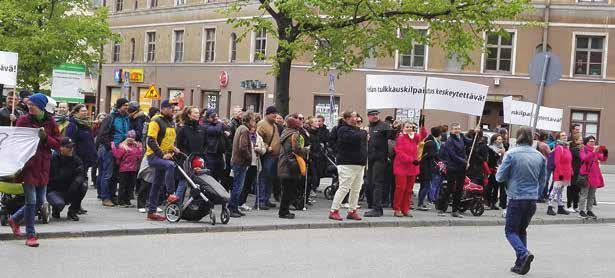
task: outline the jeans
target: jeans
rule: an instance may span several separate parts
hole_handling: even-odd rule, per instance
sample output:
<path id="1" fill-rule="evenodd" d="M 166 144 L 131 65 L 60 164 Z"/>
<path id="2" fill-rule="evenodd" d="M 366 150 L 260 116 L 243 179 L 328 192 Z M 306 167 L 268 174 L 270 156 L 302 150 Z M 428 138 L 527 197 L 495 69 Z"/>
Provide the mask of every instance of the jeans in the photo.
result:
<path id="1" fill-rule="evenodd" d="M 272 181 L 275 176 L 275 171 L 277 167 L 277 158 L 269 154 L 265 154 L 262 159 L 262 170 L 259 177 L 258 186 L 258 199 L 255 201 L 258 202 L 260 206 L 264 206 L 268 203 L 271 192 Z"/>
<path id="2" fill-rule="evenodd" d="M 114 158 L 111 151 L 107 150 L 104 146 L 100 146 L 98 152 L 99 160 L 99 176 L 97 181 L 98 183 L 98 190 L 99 195 L 102 200 L 110 200 L 115 194 L 114 186 L 112 186 L 113 182 L 113 177 L 114 169 L 115 165 Z"/>
<path id="3" fill-rule="evenodd" d="M 174 193 L 175 177 L 175 163 L 170 160 L 166 160 L 154 154 L 147 157 L 149 164 L 149 166 L 155 168 L 155 173 L 154 182 L 151 187 L 149 194 L 148 205 L 148 213 L 155 213 L 157 208 L 160 190 L 164 183 L 167 193 Z"/>
<path id="4" fill-rule="evenodd" d="M 48 192 L 46 197 L 48 202 L 54 209 L 58 211 L 62 211 L 67 204 L 70 204 L 69 212 L 77 212 L 81 208 L 81 204 L 86 194 L 87 190 L 87 185 L 85 181 L 77 184 L 79 186 L 71 187 L 65 191 L 52 191 Z"/>
<path id="5" fill-rule="evenodd" d="M 257 166 L 250 166 L 247 171 L 244 181 L 244 183 L 240 197 L 239 201 L 239 205 L 243 205 L 247 202 L 247 198 L 250 193 L 255 192 L 251 190 L 253 190 L 256 178 L 257 170 Z"/>
<path id="6" fill-rule="evenodd" d="M 431 179 L 427 181 L 423 181 L 423 179 L 421 180 L 419 192 L 418 197 L 418 206 L 420 206 L 424 205 L 424 201 L 427 196 L 432 189 L 433 188 L 439 187 L 441 182 L 441 176 L 437 173 L 432 173 L 431 175 Z"/>
<path id="7" fill-rule="evenodd" d="M 10 217 L 17 223 L 18 223 L 25 218 L 26 228 L 26 234 L 28 237 L 35 236 L 35 229 L 34 225 L 36 213 L 37 209 L 41 208 L 45 201 L 46 193 L 47 186 L 38 186 L 23 184 L 23 188 L 25 197 L 25 205 L 23 206 L 16 212 Z"/>
<path id="8" fill-rule="evenodd" d="M 228 207 L 231 211 L 233 210 L 237 210 L 239 205 L 240 200 L 240 196 L 243 188 L 246 175 L 248 167 L 237 165 L 233 165 L 232 170 L 234 177 L 232 184 L 232 189 L 229 204 L 228 202 Z"/>
<path id="9" fill-rule="evenodd" d="M 177 187 L 174 194 L 180 198 L 180 203 L 184 203 L 183 202 L 188 184 L 186 180 L 182 178 L 178 183 Z"/>
<path id="10" fill-rule="evenodd" d="M 505 233 L 506 237 L 516 254 L 517 262 L 528 253 L 527 244 L 527 233 L 526 231 L 536 210 L 536 200 L 509 200 L 506 215 Z"/>

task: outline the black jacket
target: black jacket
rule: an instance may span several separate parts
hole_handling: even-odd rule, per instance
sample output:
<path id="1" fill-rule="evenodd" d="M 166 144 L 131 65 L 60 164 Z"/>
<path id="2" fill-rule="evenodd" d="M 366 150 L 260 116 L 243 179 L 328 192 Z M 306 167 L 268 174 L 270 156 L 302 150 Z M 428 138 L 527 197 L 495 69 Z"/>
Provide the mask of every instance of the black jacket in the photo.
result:
<path id="1" fill-rule="evenodd" d="M 321 146 L 321 142 L 320 129 L 316 129 L 308 128 L 307 130 L 309 134 L 310 157 L 315 159 L 320 158 L 323 156 L 323 150 Z"/>
<path id="2" fill-rule="evenodd" d="M 195 121 L 190 121 L 185 123 L 183 127 L 178 127 L 176 142 L 178 148 L 184 153 L 188 155 L 193 153 L 197 153 L 201 154 L 205 152 L 206 146 L 205 133 L 205 129 Z"/>
<path id="3" fill-rule="evenodd" d="M 359 165 L 363 166 L 366 165 L 367 159 L 367 132 L 356 127 L 349 126 L 345 123 L 341 123 L 336 130 L 336 150 L 337 152 L 336 161 L 338 165 Z"/>
<path id="4" fill-rule="evenodd" d="M 330 137 L 330 133 L 326 125 L 323 124 L 318 130 L 318 132 L 320 139 L 320 143 L 325 144 L 323 145 L 327 146 L 329 137 Z"/>
<path id="5" fill-rule="evenodd" d="M 476 142 L 472 155 L 470 159 L 469 167 L 467 171 L 467 176 L 472 177 L 483 177 L 483 163 L 488 161 L 489 155 L 489 148 L 486 143 L 482 140 Z M 470 155 L 471 143 L 470 145 L 466 145 L 467 148 L 465 153 L 469 156 Z"/>
<path id="6" fill-rule="evenodd" d="M 64 192 L 77 189 L 85 182 L 85 174 L 82 161 L 77 155 L 69 156 L 64 156 L 59 153 L 55 153 L 52 157 L 50 169 L 50 177 L 48 185 L 48 192 L 57 191 Z"/>
<path id="7" fill-rule="evenodd" d="M 140 142 L 142 141 L 144 128 L 145 123 L 149 121 L 149 117 L 144 113 L 145 112 L 139 111 L 135 117 L 130 117 L 130 128 L 135 131 L 136 135 L 136 140 Z"/>
<path id="8" fill-rule="evenodd" d="M 430 181 L 432 174 L 438 171 L 436 164 L 440 161 L 439 154 L 439 148 L 435 138 L 431 134 L 425 139 L 425 143 L 423 149 L 423 154 L 420 163 L 420 169 L 421 177 L 423 181 Z"/>
<path id="9" fill-rule="evenodd" d="M 0 109 L 0 126 L 10 126 L 11 124 L 10 119 L 10 115 L 12 111 L 13 110 L 6 107 L 4 107 Z M 24 114 L 21 109 L 16 106 L 15 108 L 15 112 L 14 112 L 16 119 L 20 117 L 20 116 Z M 16 120 L 14 123 L 13 121 L 13 126 L 15 126 L 15 125 Z"/>
<path id="10" fill-rule="evenodd" d="M 206 138 L 206 154 L 212 154 L 221 155 L 226 152 L 226 139 L 224 133 L 226 128 L 222 122 L 217 122 L 215 125 L 209 122 L 205 122 L 203 126 L 205 130 Z"/>
<path id="11" fill-rule="evenodd" d="M 388 156 L 388 140 L 395 140 L 395 135 L 394 131 L 391 126 L 387 122 L 380 121 L 376 123 L 370 123 L 369 130 L 368 153 L 368 157 L 370 161 L 376 160 L 380 160 L 384 161 Z"/>

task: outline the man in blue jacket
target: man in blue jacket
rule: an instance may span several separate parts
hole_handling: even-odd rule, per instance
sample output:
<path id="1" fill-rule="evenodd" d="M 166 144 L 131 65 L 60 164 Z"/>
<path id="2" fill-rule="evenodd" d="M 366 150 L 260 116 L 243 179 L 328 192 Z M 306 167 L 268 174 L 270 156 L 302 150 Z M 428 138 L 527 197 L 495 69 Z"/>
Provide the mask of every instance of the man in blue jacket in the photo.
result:
<path id="1" fill-rule="evenodd" d="M 505 230 L 506 237 L 516 254 L 516 260 L 514 265 L 511 269 L 512 272 L 523 275 L 529 272 L 531 263 L 535 257 L 527 248 L 527 228 L 536 210 L 536 204 L 540 190 L 546 181 L 547 163 L 543 155 L 533 147 L 533 138 L 531 128 L 521 128 L 517 133 L 517 147 L 510 149 L 504 157 L 503 161 L 496 174 L 496 180 L 499 182 L 508 182 L 507 193 L 508 199 Z"/>
<path id="2" fill-rule="evenodd" d="M 465 150 L 465 146 L 472 143 L 471 140 L 466 139 L 461 133 L 461 125 L 458 123 L 452 123 L 450 136 L 442 146 L 440 152 L 440 158 L 445 164 L 447 168 L 447 184 L 442 188 L 443 190 L 439 200 L 438 210 L 438 216 L 444 216 L 448 206 L 449 199 L 451 194 L 453 195 L 452 212 L 451 217 L 463 218 L 459 211 L 460 202 L 466 175 L 467 162 L 467 158 Z"/>

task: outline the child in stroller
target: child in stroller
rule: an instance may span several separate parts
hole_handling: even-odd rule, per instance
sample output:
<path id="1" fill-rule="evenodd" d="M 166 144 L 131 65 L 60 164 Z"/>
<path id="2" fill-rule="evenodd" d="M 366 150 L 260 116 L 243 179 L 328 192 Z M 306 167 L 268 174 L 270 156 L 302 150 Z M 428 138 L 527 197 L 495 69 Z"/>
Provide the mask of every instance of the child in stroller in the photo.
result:
<path id="1" fill-rule="evenodd" d="M 226 189 L 211 176 L 209 170 L 205 168 L 205 163 L 199 154 L 192 154 L 187 157 L 181 154 L 177 156 L 184 162 L 176 161 L 176 169 L 187 184 L 187 188 L 178 188 L 179 194 L 184 193 L 179 198 L 185 201 L 168 203 L 164 211 L 166 217 L 169 222 L 177 222 L 181 219 L 192 221 L 198 221 L 209 214 L 213 226 L 216 224 L 216 216 L 214 210 L 214 205 L 222 205 L 220 220 L 224 225 L 228 223 L 230 219 L 230 212 L 226 205 L 231 197 Z"/>

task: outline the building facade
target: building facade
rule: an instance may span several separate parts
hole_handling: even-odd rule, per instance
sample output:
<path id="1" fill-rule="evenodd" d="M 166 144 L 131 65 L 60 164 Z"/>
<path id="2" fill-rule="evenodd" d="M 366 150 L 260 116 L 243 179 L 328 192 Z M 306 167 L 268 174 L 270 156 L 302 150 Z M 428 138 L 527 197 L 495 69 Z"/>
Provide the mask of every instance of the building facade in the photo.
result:
<path id="1" fill-rule="evenodd" d="M 454 57 L 448 58 L 439 47 L 416 44 L 410 53 L 396 53 L 390 57 L 366 60 L 364 65 L 336 80 L 336 104 L 341 110 L 350 109 L 364 113 L 365 105 L 365 74 L 427 75 L 469 81 L 491 86 L 482 121 L 483 126 L 492 128 L 502 122 L 502 98 L 511 95 L 516 99 L 533 102 L 537 100 L 538 87 L 529 78 L 529 66 L 534 55 L 542 50 L 544 40 L 548 49 L 558 56 L 563 67 L 562 79 L 545 89 L 544 106 L 564 109 L 563 129 L 567 130 L 573 124 L 581 124 L 584 135 L 595 135 L 602 145 L 615 146 L 615 131 L 607 127 L 615 112 L 615 51 L 609 51 L 609 46 L 615 46 L 615 0 L 533 0 L 534 10 L 524 17 L 535 22 L 543 22 L 542 26 L 528 26 L 526 21 L 503 21 L 498 23 L 506 27 L 509 37 L 485 33 L 487 53 L 477 50 L 472 53 L 473 63 L 463 67 Z M 234 30 L 219 10 L 225 7 L 227 1 L 189 0 L 108 0 L 105 4 L 110 8 L 110 27 L 121 36 L 122 42 L 105 46 L 106 63 L 103 68 L 100 102 L 101 110 L 108 111 L 114 100 L 121 96 L 140 101 L 145 108 L 159 103 L 143 97 L 152 84 L 159 90 L 162 98 L 179 97 L 188 105 L 216 109 L 222 117 L 228 117 L 231 107 L 238 106 L 257 112 L 274 103 L 274 78 L 268 73 L 272 68 L 265 58 L 276 51 L 277 43 L 273 37 L 265 32 L 252 32 L 239 42 L 240 30 Z M 291 75 L 290 110 L 310 115 L 329 113 L 328 77 L 306 71 L 311 63 L 308 57 L 295 60 Z M 440 111 L 425 111 L 428 126 L 459 121 L 467 128 L 477 124 L 477 117 Z M 417 111 L 385 110 L 388 115 L 409 116 Z M 245 9 L 246 16 L 257 15 L 256 5 Z M 426 29 L 419 24 L 415 29 Z"/>

